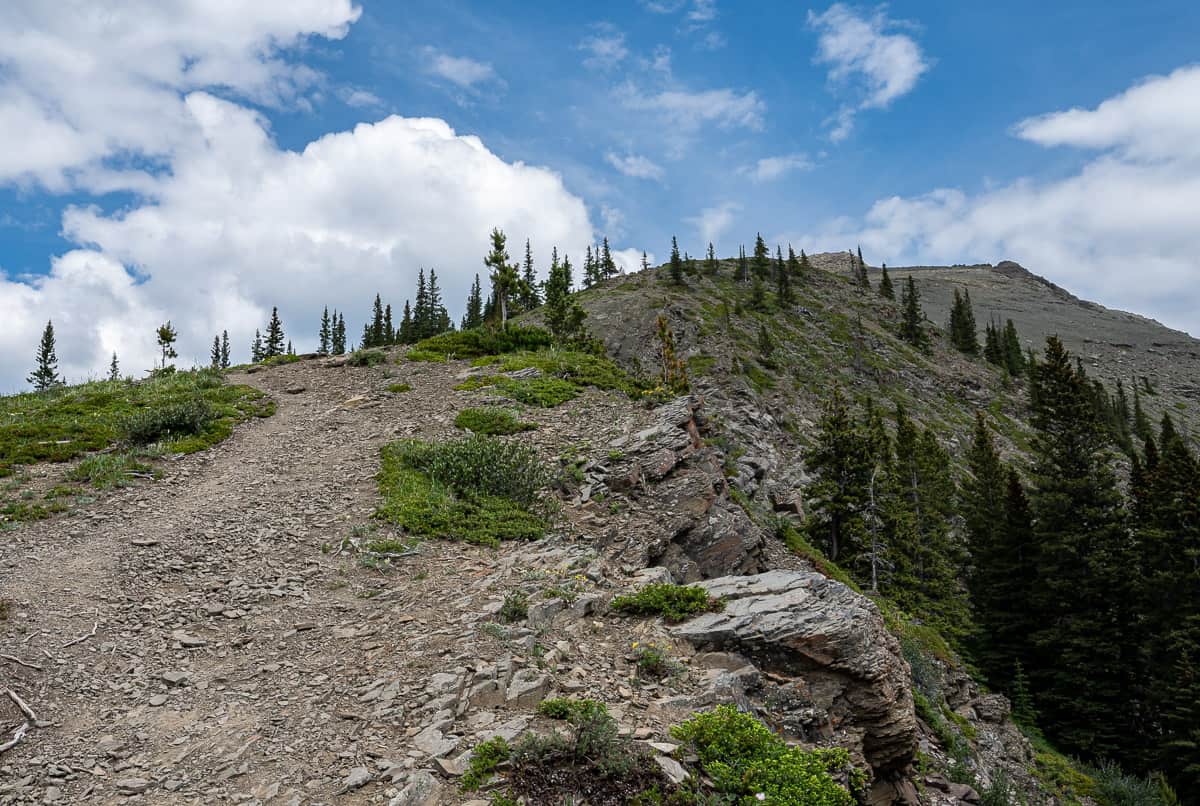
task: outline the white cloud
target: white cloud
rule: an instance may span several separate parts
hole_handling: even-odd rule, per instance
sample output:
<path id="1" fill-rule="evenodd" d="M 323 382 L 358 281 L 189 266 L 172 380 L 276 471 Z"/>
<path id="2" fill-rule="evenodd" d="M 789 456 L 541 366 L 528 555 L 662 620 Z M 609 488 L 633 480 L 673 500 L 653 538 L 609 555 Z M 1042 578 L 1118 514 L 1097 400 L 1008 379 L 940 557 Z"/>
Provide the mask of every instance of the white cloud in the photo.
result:
<path id="1" fill-rule="evenodd" d="M 773 181 L 795 171 L 807 171 L 813 167 L 812 161 L 804 154 L 799 153 L 762 158 L 749 165 L 743 166 L 739 169 L 739 173 L 757 183 Z"/>
<path id="2" fill-rule="evenodd" d="M 601 204 L 601 218 L 603 226 L 603 232 L 611 238 L 621 238 L 625 233 L 625 215 L 623 211 L 607 204 Z"/>
<path id="3" fill-rule="evenodd" d="M 685 0 L 640 0 L 641 5 L 647 10 L 653 13 L 662 14 L 670 14 L 679 11 L 685 4 Z"/>
<path id="4" fill-rule="evenodd" d="M 685 222 L 691 225 L 696 229 L 701 241 L 706 245 L 710 243 L 718 244 L 723 234 L 728 231 L 734 222 L 736 215 L 741 209 L 741 205 L 734 202 L 725 202 L 714 207 L 705 208 L 696 216 L 685 219 Z"/>
<path id="5" fill-rule="evenodd" d="M 622 62 L 628 54 L 624 33 L 607 24 L 598 24 L 596 28 L 596 33 L 584 38 L 577 47 L 588 54 L 582 62 L 586 67 L 605 70 L 613 68 Z"/>
<path id="6" fill-rule="evenodd" d="M 815 63 L 830 65 L 829 80 L 844 94 L 854 95 L 828 123 L 834 127 L 830 137 L 836 142 L 846 138 L 852 129 L 856 112 L 867 109 L 884 108 L 913 89 L 919 79 L 932 65 L 916 42 L 908 34 L 891 32 L 895 27 L 907 25 L 890 19 L 882 9 L 868 16 L 862 15 L 844 4 L 836 3 L 821 14 L 809 11 L 808 25 L 818 32 L 818 45 Z"/>
<path id="7" fill-rule="evenodd" d="M 942 188 L 918 197 L 895 197 L 878 201 L 861 221 L 837 221 L 817 238 L 818 246 L 842 249 L 846 243 L 857 243 L 890 264 L 1014 260 L 1083 296 L 1111 306 L 1148 314 L 1200 336 L 1200 293 L 1196 286 L 1196 255 L 1200 253 L 1200 231 L 1194 224 L 1200 203 L 1200 66 L 1190 66 L 1143 82 L 1089 110 L 1072 109 L 1022 121 L 1014 129 L 1019 136 L 1044 146 L 1065 145 L 1102 150 L 1074 175 L 1051 181 L 1022 180 L 974 195 Z"/>
<path id="8" fill-rule="evenodd" d="M 450 82 L 460 88 L 472 91 L 479 84 L 499 82 L 499 78 L 491 64 L 482 62 L 466 57 L 455 57 L 432 47 L 428 47 L 424 49 L 426 71 L 432 75 Z"/>
<path id="9" fill-rule="evenodd" d="M 716 0 L 694 0 L 692 8 L 687 12 L 686 19 L 693 23 L 707 23 L 716 19 L 717 15 Z"/>
<path id="10" fill-rule="evenodd" d="M 443 120 L 393 117 L 320 137 L 300 151 L 283 150 L 272 140 L 266 120 L 257 112 L 204 90 L 162 96 L 174 104 L 158 139 L 122 140 L 124 153 L 135 159 L 157 158 L 167 170 L 139 174 L 95 166 L 95 156 L 57 162 L 47 177 L 90 166 L 91 181 L 136 182 L 140 196 L 115 213 L 84 206 L 69 208 L 63 217 L 63 235 L 82 247 L 53 259 L 45 277 L 0 277 L 0 392 L 21 388 L 46 319 L 55 320 L 62 369 L 73 380 L 103 372 L 114 349 L 126 371 L 137 374 L 152 365 L 154 327 L 169 317 L 181 332 L 180 363 L 205 362 L 213 334 L 228 328 L 237 359 L 244 359 L 255 327 L 261 327 L 272 305 L 277 305 L 298 350 L 313 347 L 316 321 L 324 304 L 344 310 L 353 337 L 376 291 L 399 308 L 412 292 L 418 267 L 437 270 L 448 306 L 459 309 L 487 248 L 487 233 L 496 225 L 510 233 L 514 257 L 529 236 L 543 271 L 552 245 L 577 254 L 594 236 L 585 205 L 548 169 L 500 160 L 477 137 L 458 135 Z M 75 59 L 86 65 L 107 42 L 76 42 Z M 0 74 L 0 98 L 21 87 L 11 73 Z M 90 91 L 101 97 L 116 92 L 98 75 Z M 0 103 L 0 131 L 11 132 L 14 120 Z M 288 9 L 331 5 L 310 0 L 287 5 Z M 271 67 L 275 75 L 295 75 L 292 67 Z M 146 53 L 160 53 L 155 42 L 144 42 Z M 118 72 L 109 77 L 120 86 L 127 78 Z M 260 58 L 275 58 L 264 45 Z"/>
<path id="11" fill-rule="evenodd" d="M 630 154 L 623 156 L 608 151 L 605 156 L 606 161 L 621 173 L 629 177 L 659 180 L 664 176 L 663 168 L 644 156 Z"/>
<path id="12" fill-rule="evenodd" d="M 373 93 L 361 89 L 347 88 L 340 93 L 341 100 L 347 105 L 356 108 L 373 108 L 382 107 L 384 104 L 383 100 Z"/>
<path id="13" fill-rule="evenodd" d="M 627 109 L 650 112 L 659 115 L 664 122 L 685 132 L 693 132 L 705 125 L 710 124 L 723 128 L 741 127 L 756 130 L 762 130 L 766 105 L 753 90 L 742 94 L 727 88 L 702 91 L 674 89 L 647 94 L 629 84 L 618 91 L 618 96 Z"/>
<path id="14" fill-rule="evenodd" d="M 143 182 L 141 173 L 101 167 L 106 160 L 130 153 L 167 161 L 191 134 L 180 93 L 207 87 L 269 106 L 305 101 L 301 94 L 320 79 L 310 68 L 283 60 L 280 54 L 312 36 L 340 38 L 361 12 L 348 0 L 265 0 L 251 4 L 170 2 L 132 0 L 128 2 L 9 0 L 0 6 L 0 123 L 0 182 L 13 181 L 64 191 L 99 180 L 106 189 Z"/>
<path id="15" fill-rule="evenodd" d="M 641 270 L 643 254 L 642 250 L 632 248 L 617 250 L 610 250 L 614 261 L 622 273 L 633 273 Z M 653 253 L 646 254 L 647 263 L 651 266 L 655 265 L 655 257 Z"/>

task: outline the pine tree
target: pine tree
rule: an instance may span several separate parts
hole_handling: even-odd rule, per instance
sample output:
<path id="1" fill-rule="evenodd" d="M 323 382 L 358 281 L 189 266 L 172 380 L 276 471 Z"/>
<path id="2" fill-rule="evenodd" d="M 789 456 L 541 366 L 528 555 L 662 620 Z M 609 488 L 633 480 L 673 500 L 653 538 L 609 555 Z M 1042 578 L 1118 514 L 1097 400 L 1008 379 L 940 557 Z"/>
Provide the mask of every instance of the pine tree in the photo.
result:
<path id="1" fill-rule="evenodd" d="M 870 477 L 874 464 L 869 443 L 851 416 L 840 390 L 835 388 L 820 422 L 816 445 L 806 459 L 807 469 L 818 477 L 811 487 L 812 513 L 809 524 L 810 533 L 833 562 L 849 566 L 861 551 L 864 528 L 861 511 L 869 492 Z"/>
<path id="2" fill-rule="evenodd" d="M 865 289 L 870 289 L 871 287 L 866 265 L 863 259 L 861 247 L 860 245 L 857 250 L 856 264 L 856 281 L 858 285 Z"/>
<path id="3" fill-rule="evenodd" d="M 770 270 L 770 260 L 769 251 L 760 233 L 757 234 L 753 252 L 752 265 L 754 276 L 761 281 L 766 279 Z"/>
<path id="4" fill-rule="evenodd" d="M 56 339 L 52 321 L 48 321 L 42 336 L 35 356 L 36 368 L 27 378 L 27 382 L 31 384 L 36 391 L 44 391 L 64 384 L 63 379 L 58 376 L 58 360 L 56 354 Z"/>
<path id="5" fill-rule="evenodd" d="M 330 321 L 328 305 L 323 310 L 319 331 L 319 347 L 318 352 L 322 355 L 329 355 L 332 345 L 332 331 Z"/>
<path id="6" fill-rule="evenodd" d="M 376 293 L 373 303 L 371 320 L 364 326 L 362 342 L 362 348 L 371 348 L 381 346 L 385 343 L 385 330 L 384 311 L 380 295 Z"/>
<path id="7" fill-rule="evenodd" d="M 397 330 L 397 340 L 399 344 L 409 345 L 415 343 L 414 327 L 412 309 L 410 301 L 406 298 L 400 325 Z M 478 274 L 475 281 L 478 283 Z"/>
<path id="8" fill-rule="evenodd" d="M 790 244 L 789 245 L 787 264 L 787 271 L 791 278 L 797 281 L 802 281 L 804 277 L 800 262 Z"/>
<path id="9" fill-rule="evenodd" d="M 778 303 L 782 306 L 794 304 L 795 300 L 791 285 L 791 272 L 785 267 L 781 249 L 777 246 L 776 265 L 776 292 Z"/>
<path id="10" fill-rule="evenodd" d="M 774 340 L 765 324 L 760 322 L 758 336 L 758 351 L 760 360 L 763 365 L 769 367 L 773 366 L 774 353 L 776 348 Z"/>
<path id="11" fill-rule="evenodd" d="M 1134 433 L 1142 442 L 1146 442 L 1152 439 L 1153 433 L 1149 418 L 1146 414 L 1141 402 L 1141 392 L 1135 379 L 1133 383 L 1134 396 L 1133 419 L 1134 417 L 1133 429 Z"/>
<path id="12" fill-rule="evenodd" d="M 112 355 L 109 369 L 108 380 L 112 381 L 116 381 L 120 380 L 120 373 L 117 353 L 114 351 Z"/>
<path id="13" fill-rule="evenodd" d="M 255 335 L 251 349 L 251 363 L 260 363 L 264 358 L 264 351 L 263 342 L 260 330 L 256 329 Z"/>
<path id="14" fill-rule="evenodd" d="M 767 300 L 764 282 L 759 276 L 755 275 L 752 283 L 749 304 L 752 309 L 758 311 L 765 311 L 767 308 Z"/>
<path id="15" fill-rule="evenodd" d="M 430 337 L 452 329 L 451 320 L 444 304 L 435 269 L 430 269 L 427 290 L 427 298 L 428 322 L 423 337 Z M 515 279 L 511 295 L 519 295 L 521 282 L 516 273 L 517 267 L 514 263 L 510 268 Z"/>
<path id="16" fill-rule="evenodd" d="M 709 242 L 707 249 L 704 265 L 704 273 L 710 276 L 715 276 L 719 270 L 719 263 L 715 255 L 715 250 L 713 244 Z"/>
<path id="17" fill-rule="evenodd" d="M 977 355 L 979 351 L 976 322 L 968 291 L 964 295 L 960 295 L 958 289 L 954 289 L 954 299 L 951 314 L 949 331 L 952 343 L 960 351 L 968 355 Z"/>
<path id="18" fill-rule="evenodd" d="M 429 335 L 429 324 L 432 318 L 430 310 L 428 288 L 423 267 L 419 269 L 415 301 L 412 311 L 412 342 L 419 341 Z"/>
<path id="19" fill-rule="evenodd" d="M 231 366 L 230 343 L 228 331 L 223 329 L 222 335 L 220 364 L 222 369 L 227 369 Z"/>
<path id="20" fill-rule="evenodd" d="M 610 250 L 608 239 L 605 235 L 602 241 L 601 257 L 599 262 L 600 266 L 599 274 L 604 279 L 608 279 L 616 276 L 618 272 Z"/>
<path id="21" fill-rule="evenodd" d="M 582 325 L 586 314 L 571 293 L 572 278 L 569 258 L 565 257 L 560 265 L 556 252 L 553 252 L 549 276 L 545 286 L 545 320 L 548 328 L 556 340 L 563 342 L 582 340 L 587 336 Z"/>
<path id="22" fill-rule="evenodd" d="M 1001 339 L 1000 332 L 996 325 L 993 321 L 989 321 L 985 329 L 985 338 L 983 354 L 986 361 L 996 366 L 1005 367 L 1006 363 L 1004 349 L 1001 343 Z"/>
<path id="23" fill-rule="evenodd" d="M 743 283 L 749 281 L 749 264 L 743 244 L 739 246 L 738 269 L 738 281 Z"/>
<path id="24" fill-rule="evenodd" d="M 669 268 L 671 282 L 676 285 L 684 285 L 683 265 L 678 246 L 676 237 L 672 235 L 672 244 Z"/>
<path id="25" fill-rule="evenodd" d="M 169 320 L 157 328 L 156 333 L 157 344 L 160 350 L 161 363 L 159 369 L 166 371 L 168 365 L 168 360 L 178 357 L 174 346 L 178 338 L 178 334 Z"/>
<path id="26" fill-rule="evenodd" d="M 521 308 L 526 311 L 530 311 L 540 306 L 542 302 L 531 248 L 531 241 L 527 239 L 525 247 L 525 255 L 523 265 L 523 271 L 521 279 L 520 296 Z M 482 315 L 482 297 L 480 297 L 480 315 Z M 607 248 L 607 238 L 605 244 Z"/>
<path id="27" fill-rule="evenodd" d="M 294 348 L 290 339 L 289 339 L 287 343 L 286 350 L 286 355 L 293 356 L 297 355 Z"/>
<path id="28" fill-rule="evenodd" d="M 895 291 L 887 269 L 886 262 L 882 266 L 882 273 L 878 290 L 881 297 L 890 300 L 895 300 Z"/>
<path id="29" fill-rule="evenodd" d="M 501 328 L 506 327 L 508 321 L 510 297 L 518 285 L 517 265 L 508 263 L 509 258 L 506 248 L 506 235 L 496 227 L 491 234 L 491 251 L 484 259 L 484 265 L 488 267 L 495 300 L 499 311 Z"/>
<path id="30" fill-rule="evenodd" d="M 220 343 L 220 336 L 214 336 L 214 340 L 210 352 L 210 368 L 216 370 L 220 369 L 221 356 Z"/>
<path id="31" fill-rule="evenodd" d="M 799 265 L 800 275 L 801 279 L 805 279 L 811 276 L 813 268 L 804 250 L 802 249 L 800 254 Z"/>
<path id="32" fill-rule="evenodd" d="M 641 263 L 641 270 L 644 272 L 648 271 L 650 267 L 647 254 L 645 251 L 643 251 Z"/>
<path id="33" fill-rule="evenodd" d="M 1032 416 L 1034 468 L 1031 496 L 1038 574 L 1030 609 L 1039 616 L 1039 627 L 1032 636 L 1035 660 L 1029 669 L 1036 700 L 1051 732 L 1067 749 L 1094 757 L 1118 757 L 1136 724 L 1127 692 L 1134 689 L 1137 647 L 1133 643 L 1130 608 L 1135 569 L 1116 480 L 1102 456 L 1105 440 L 1103 429 L 1097 421 L 1089 382 L 1072 364 L 1071 357 L 1056 337 L 1049 337 L 1043 360 L 1037 365 L 1037 400 Z"/>
<path id="34" fill-rule="evenodd" d="M 391 303 L 385 305 L 383 321 L 383 326 L 382 343 L 388 345 L 394 345 L 396 342 L 396 332 L 393 324 Z"/>
<path id="35" fill-rule="evenodd" d="M 483 323 L 483 303 L 480 279 L 478 274 L 476 274 L 466 303 L 464 316 L 462 320 L 461 329 L 466 330 L 481 327 Z"/>
<path id="36" fill-rule="evenodd" d="M 282 355 L 284 350 L 285 336 L 282 324 L 277 312 L 277 308 L 273 306 L 271 318 L 268 325 L 264 348 L 264 357 L 268 358 L 270 357 Z"/>
<path id="37" fill-rule="evenodd" d="M 900 337 L 921 350 L 928 348 L 928 336 L 922 324 L 924 318 L 919 301 L 920 297 L 915 285 L 913 278 L 909 275 L 902 293 L 901 303 L 902 307 L 902 320 L 900 330 Z"/>
<path id="38" fill-rule="evenodd" d="M 1026 371 L 1024 353 L 1020 343 L 1020 339 L 1013 320 L 1011 318 L 1006 321 L 1002 339 L 1002 350 L 1004 358 L 1004 363 L 1010 374 L 1015 377 L 1020 376 Z"/>

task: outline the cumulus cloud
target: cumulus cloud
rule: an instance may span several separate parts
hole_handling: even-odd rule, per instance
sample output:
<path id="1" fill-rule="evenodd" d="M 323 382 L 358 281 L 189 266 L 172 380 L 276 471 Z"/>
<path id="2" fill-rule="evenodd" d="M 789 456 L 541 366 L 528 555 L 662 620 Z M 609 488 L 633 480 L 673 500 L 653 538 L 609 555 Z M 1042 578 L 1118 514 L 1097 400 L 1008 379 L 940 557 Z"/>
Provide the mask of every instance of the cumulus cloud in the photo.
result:
<path id="1" fill-rule="evenodd" d="M 549 169 L 501 160 L 476 137 L 460 135 L 442 120 L 394 117 L 319 137 L 298 152 L 278 147 L 263 115 L 213 91 L 166 92 L 173 107 L 159 138 L 123 141 L 122 153 L 160 160 L 167 170 L 138 173 L 138 197 L 112 213 L 90 206 L 69 207 L 62 220 L 63 236 L 81 246 L 53 259 L 46 275 L 25 278 L 0 273 L 0 392 L 20 389 L 45 320 L 55 320 L 62 369 L 74 381 L 103 371 L 114 349 L 126 370 L 136 374 L 152 365 L 154 327 L 169 318 L 180 329 L 180 363 L 205 362 L 213 334 L 228 328 L 237 358 L 244 358 L 253 334 L 276 304 L 298 350 L 313 347 L 317 316 L 324 304 L 344 311 L 353 335 L 377 292 L 398 307 L 412 293 L 418 267 L 437 270 L 448 306 L 458 309 L 476 272 L 482 273 L 489 229 L 497 225 L 511 235 L 514 257 L 527 236 L 544 271 L 552 245 L 576 259 L 594 236 L 586 207 Z M 342 3 L 309 1 L 285 5 L 298 31 L 316 26 L 302 11 L 323 12 Z M 57 161 L 46 177 L 78 176 L 92 156 Z M 77 42 L 81 63 L 109 44 Z M 21 86 L 6 72 L 0 75 L 0 95 Z M 14 120 L 0 104 L 0 131 L 13 132 Z M 113 90 L 99 77 L 90 90 L 100 96 Z M 276 76 L 296 75 L 290 67 L 270 67 Z M 114 182 L 133 174 L 95 164 L 115 175 Z M 259 59 L 274 58 L 264 44 Z"/>
<path id="2" fill-rule="evenodd" d="M 701 210 L 698 215 L 685 219 L 685 222 L 693 226 L 699 235 L 702 242 L 706 244 L 711 243 L 718 244 L 723 234 L 729 230 L 733 223 L 737 214 L 741 209 L 741 205 L 734 202 L 725 202 L 719 205 Z"/>
<path id="3" fill-rule="evenodd" d="M 1076 174 L 1053 181 L 1022 180 L 974 195 L 955 189 L 939 189 L 917 197 L 895 197 L 877 201 L 862 221 L 839 220 L 815 239 L 824 247 L 842 249 L 846 243 L 858 243 L 888 264 L 1014 260 L 1087 298 L 1149 315 L 1200 336 L 1200 293 L 1196 288 L 1196 255 L 1200 253 L 1200 232 L 1195 225 L 1195 210 L 1200 208 L 1200 65 L 1143 81 L 1092 109 L 1071 109 L 1021 121 L 1013 130 L 1018 136 L 1043 146 L 1069 146 L 1099 151 Z"/>
<path id="4" fill-rule="evenodd" d="M 757 183 L 762 183 L 777 180 L 792 172 L 810 170 L 813 166 L 812 161 L 804 154 L 798 153 L 761 158 L 752 164 L 743 166 L 739 169 L 739 173 Z"/>
<path id="5" fill-rule="evenodd" d="M 622 174 L 630 177 L 660 180 L 664 174 L 663 168 L 645 156 L 629 154 L 622 156 L 609 151 L 605 156 L 606 161 Z"/>
<path id="6" fill-rule="evenodd" d="M 319 79 L 309 68 L 285 60 L 280 54 L 311 36 L 341 38 L 361 12 L 348 0 L 265 0 L 249 4 L 203 4 L 149 0 L 100 3 L 82 0 L 48 3 L 37 0 L 9 0 L 0 6 L 0 77 L 0 182 L 35 184 L 60 192 L 79 186 L 102 190 L 141 185 L 145 180 L 140 172 L 101 167 L 105 160 L 134 152 L 146 158 L 166 160 L 192 136 L 180 93 L 206 87 L 269 106 L 295 101 Z"/>
<path id="7" fill-rule="evenodd" d="M 891 20 L 882 9 L 866 16 L 841 3 L 836 3 L 822 13 L 808 12 L 808 25 L 819 34 L 815 63 L 829 65 L 829 78 L 840 94 L 852 96 L 828 123 L 832 128 L 830 136 L 835 142 L 845 139 L 852 130 L 856 113 L 862 110 L 886 107 L 898 98 L 912 91 L 921 77 L 932 65 L 917 43 L 907 34 L 892 30 L 909 24 Z"/>

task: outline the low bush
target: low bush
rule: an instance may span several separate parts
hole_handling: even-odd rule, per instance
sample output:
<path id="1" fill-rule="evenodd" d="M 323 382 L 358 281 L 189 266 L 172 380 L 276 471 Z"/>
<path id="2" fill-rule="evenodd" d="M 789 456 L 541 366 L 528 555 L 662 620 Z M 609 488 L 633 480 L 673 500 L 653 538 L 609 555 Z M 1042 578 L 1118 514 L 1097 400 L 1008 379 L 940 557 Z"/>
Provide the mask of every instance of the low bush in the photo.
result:
<path id="1" fill-rule="evenodd" d="M 646 586 L 634 594 L 616 596 L 612 602 L 612 607 L 616 610 L 637 615 L 651 615 L 662 616 L 667 622 L 680 622 L 700 613 L 721 610 L 725 607 L 722 601 L 711 597 L 702 588 L 695 586 L 685 586 L 663 583 L 655 583 Z"/>
<path id="2" fill-rule="evenodd" d="M 166 439 L 198 434 L 218 418 L 218 414 L 205 398 L 197 395 L 185 400 L 142 410 L 127 417 L 123 426 L 124 438 L 134 445 L 146 445 Z"/>
<path id="3" fill-rule="evenodd" d="M 528 540 L 541 538 L 547 526 L 544 506 L 537 494 L 548 478 L 537 455 L 528 447 L 487 437 L 477 436 L 445 443 L 402 441 L 385 446 L 381 453 L 381 466 L 378 481 L 383 502 L 375 514 L 414 535 L 452 539 L 493 546 L 504 540 Z"/>
<path id="4" fill-rule="evenodd" d="M 540 328 L 510 324 L 503 329 L 486 327 L 460 331 L 451 331 L 419 341 L 408 355 L 411 360 L 414 352 L 438 355 L 438 360 L 444 360 L 448 357 L 459 359 L 467 359 L 526 350 L 535 350 L 550 346 L 552 339 L 550 333 Z"/>
<path id="5" fill-rule="evenodd" d="M 456 417 L 454 423 L 456 427 L 482 435 L 507 435 L 537 429 L 537 423 L 522 422 L 511 412 L 505 409 L 497 407 L 485 407 L 483 408 L 470 408 L 460 411 Z"/>
<path id="6" fill-rule="evenodd" d="M 499 736 L 476 745 L 472 754 L 467 771 L 463 774 L 461 782 L 462 788 L 466 791 L 475 791 L 490 780 L 498 767 L 510 758 L 512 751 L 505 739 Z"/>
<path id="7" fill-rule="evenodd" d="M 537 710 L 539 714 L 548 718 L 568 721 L 577 720 L 588 717 L 593 714 L 607 713 L 606 706 L 601 702 L 590 699 L 549 698 L 540 702 Z"/>
<path id="8" fill-rule="evenodd" d="M 734 705 L 723 705 L 708 713 L 699 714 L 672 729 L 672 736 L 687 746 L 698 759 L 698 764 L 717 792 L 742 803 L 761 801 L 779 806 L 852 806 L 856 801 L 848 788 L 839 784 L 834 778 L 835 774 L 845 778 L 851 789 L 859 790 L 865 785 L 865 774 L 851 767 L 848 752 L 841 748 L 828 748 L 806 751 L 790 746 L 753 716 L 739 712 Z"/>
<path id="9" fill-rule="evenodd" d="M 497 380 L 497 386 L 505 396 L 524 404 L 544 408 L 552 408 L 574 399 L 580 394 L 580 388 L 571 382 L 555 378 L 540 377 L 542 378 L 501 378 Z"/>
<path id="10" fill-rule="evenodd" d="M 394 383 L 387 386 L 387 391 L 391 393 L 405 393 L 412 390 L 412 386 L 407 383 Z"/>
<path id="11" fill-rule="evenodd" d="M 386 362 L 387 358 L 385 351 L 377 349 L 359 349 L 350 354 L 347 359 L 347 364 L 351 366 L 360 367 L 369 367 L 378 365 Z"/>
<path id="12" fill-rule="evenodd" d="M 526 619 L 528 614 L 528 596 L 517 590 L 506 595 L 498 612 L 498 616 L 503 622 L 511 624 Z"/>

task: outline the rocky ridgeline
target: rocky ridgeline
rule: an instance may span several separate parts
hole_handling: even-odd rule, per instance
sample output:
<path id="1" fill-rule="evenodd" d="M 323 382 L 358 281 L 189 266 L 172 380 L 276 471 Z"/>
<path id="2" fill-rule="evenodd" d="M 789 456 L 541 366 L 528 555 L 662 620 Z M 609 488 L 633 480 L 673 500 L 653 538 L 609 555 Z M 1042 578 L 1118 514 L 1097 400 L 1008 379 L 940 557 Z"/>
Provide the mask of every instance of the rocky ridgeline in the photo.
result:
<path id="1" fill-rule="evenodd" d="M 649 410 L 619 395 L 589 390 L 567 406 L 522 412 L 540 427 L 524 436 L 552 461 L 569 452 L 578 471 L 560 487 L 564 518 L 546 540 L 492 550 L 453 542 L 426 541 L 384 562 L 362 549 L 368 539 L 398 537 L 372 520 L 379 447 L 396 437 L 449 438 L 457 410 L 495 400 L 492 390 L 455 390 L 474 371 L 463 362 L 353 368 L 328 359 L 277 367 L 239 379 L 269 391 L 280 404 L 275 417 L 247 425 L 214 450 L 173 461 L 163 481 L 119 492 L 74 517 L 23 526 L 0 539 L 0 587 L 12 606 L 0 626 L 0 648 L 29 665 L 3 663 L 3 682 L 21 693 L 38 717 L 24 741 L 0 757 L 0 803 L 480 804 L 488 800 L 458 787 L 475 746 L 488 739 L 556 730 L 536 709 L 547 696 L 592 698 L 606 703 L 622 734 L 643 745 L 670 779 L 686 777 L 669 730 L 699 710 L 730 701 L 752 711 L 797 743 L 842 745 L 874 774 L 870 803 L 975 803 L 976 791 L 913 768 L 918 749 L 936 758 L 941 750 L 914 714 L 910 668 L 872 601 L 814 571 L 755 523 L 730 496 L 727 465 L 701 399 L 686 397 Z M 940 669 L 947 703 L 975 728 L 978 772 L 1006 768 L 1023 777 L 1030 750 L 1009 722 L 1004 699 L 980 694 L 964 673 Z M 674 626 L 612 613 L 611 597 L 655 581 L 698 582 L 726 607 Z M 639 671 L 637 648 L 649 646 L 667 658 L 669 673 L 649 676 Z M 526 616 L 508 624 L 500 614 L 515 596 L 527 602 Z M 0 699 L 0 729 L 21 721 Z M 735 476 L 748 487 L 757 472 L 744 460 Z M 388 392 L 398 380 L 411 385 L 409 393 Z"/>

